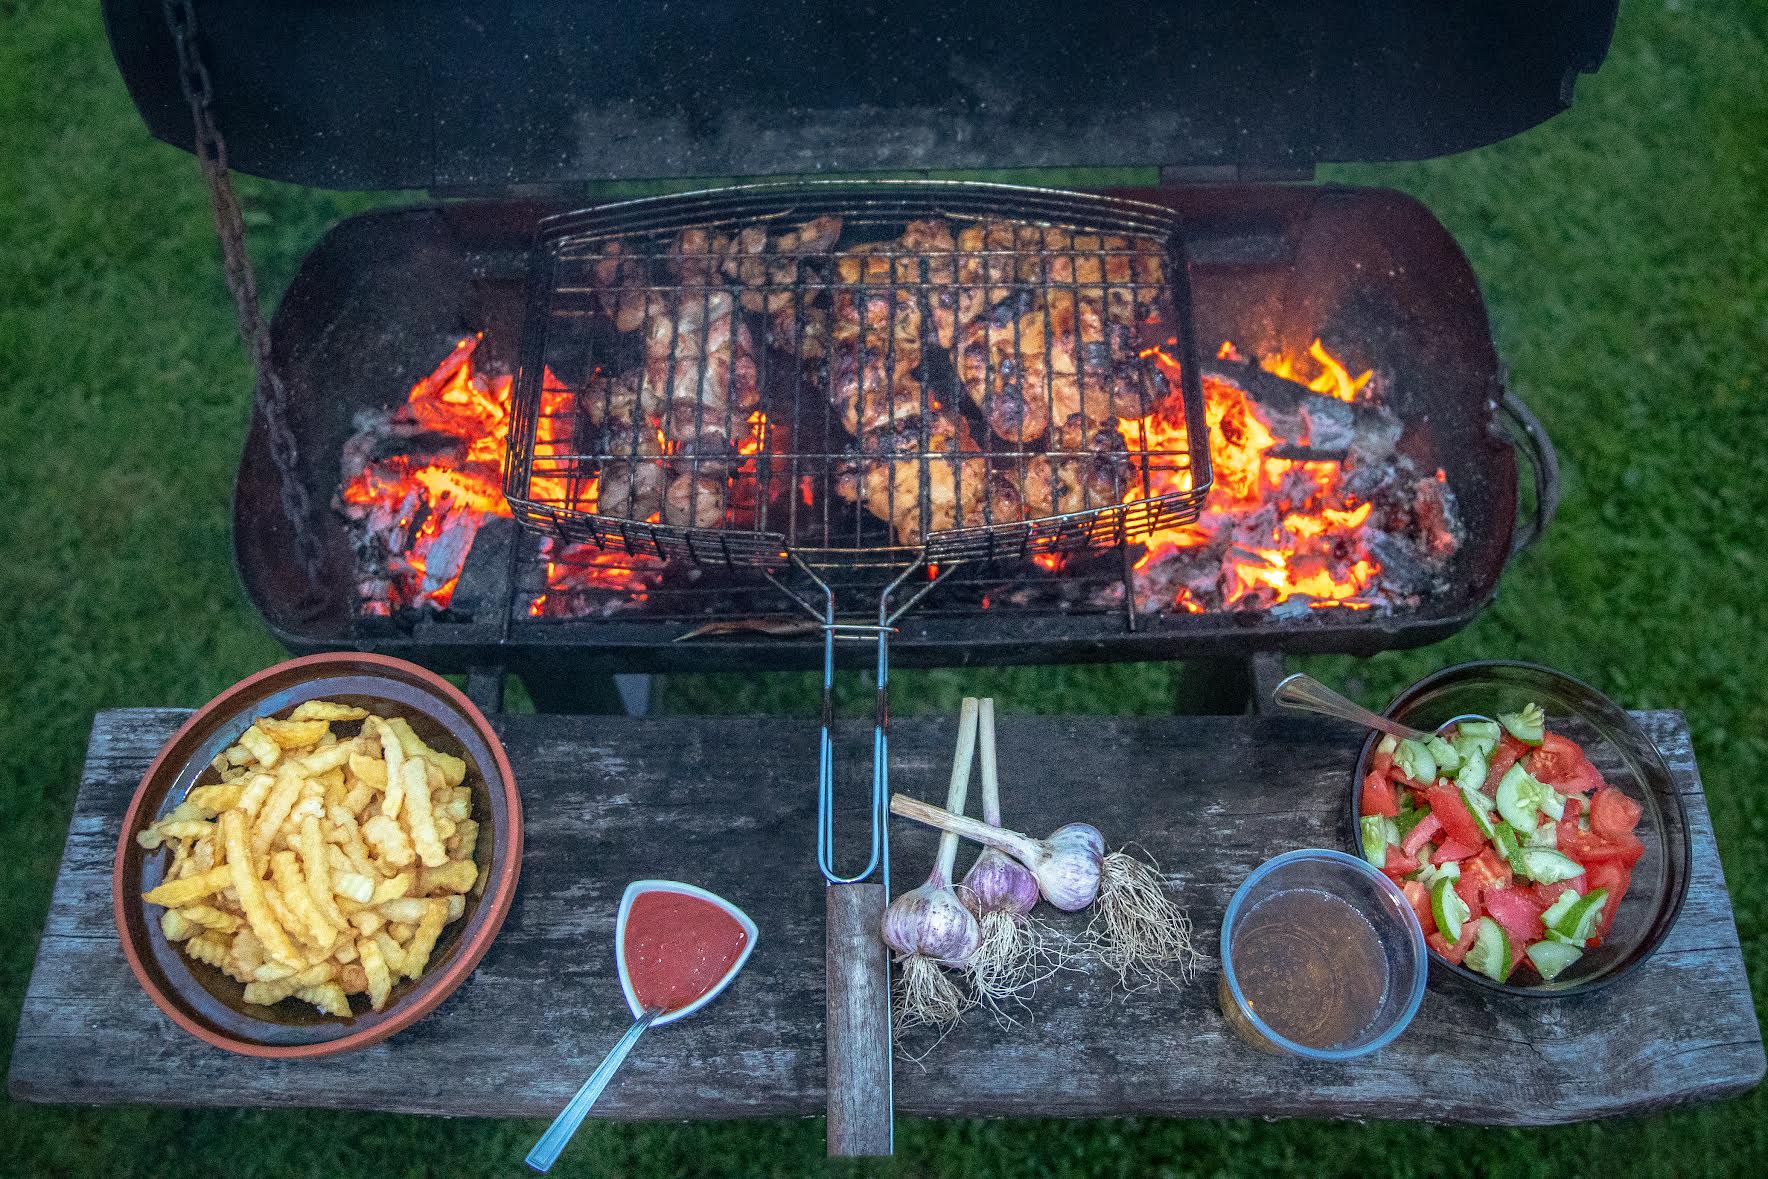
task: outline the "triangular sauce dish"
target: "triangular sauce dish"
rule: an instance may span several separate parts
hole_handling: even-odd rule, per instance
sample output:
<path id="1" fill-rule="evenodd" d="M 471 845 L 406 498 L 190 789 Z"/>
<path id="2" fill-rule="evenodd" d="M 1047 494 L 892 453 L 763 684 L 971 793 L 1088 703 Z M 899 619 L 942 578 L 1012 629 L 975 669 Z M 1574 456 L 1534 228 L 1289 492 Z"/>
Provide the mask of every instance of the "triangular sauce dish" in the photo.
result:
<path id="1" fill-rule="evenodd" d="M 615 954 L 622 991 L 635 1019 L 642 1018 L 647 1008 L 659 1011 L 650 1026 L 660 1026 L 693 1014 L 714 1000 L 740 972 L 758 942 L 758 927 L 739 907 L 708 891 L 679 881 L 635 880 L 625 890 L 618 912 L 615 934 Z"/>

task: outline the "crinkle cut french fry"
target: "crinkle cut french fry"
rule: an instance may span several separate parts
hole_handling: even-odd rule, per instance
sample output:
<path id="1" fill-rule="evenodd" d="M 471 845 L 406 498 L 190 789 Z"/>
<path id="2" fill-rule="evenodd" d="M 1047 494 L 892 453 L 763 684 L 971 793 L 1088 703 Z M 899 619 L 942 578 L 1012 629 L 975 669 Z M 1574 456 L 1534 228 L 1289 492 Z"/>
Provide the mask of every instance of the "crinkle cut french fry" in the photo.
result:
<path id="1" fill-rule="evenodd" d="M 255 859 L 262 859 L 269 849 L 283 822 L 299 800 L 305 780 L 295 766 L 282 766 L 276 772 L 276 783 L 254 821 L 250 846 Z"/>
<path id="2" fill-rule="evenodd" d="M 430 909 L 427 900 L 420 898 L 405 897 L 384 902 L 376 906 L 381 915 L 391 922 L 399 924 L 416 925 Z"/>
<path id="3" fill-rule="evenodd" d="M 385 862 L 396 868 L 411 866 L 416 857 L 409 838 L 396 821 L 383 814 L 377 814 L 370 817 L 362 826 L 361 833 L 364 840 Z"/>
<path id="4" fill-rule="evenodd" d="M 416 891 L 423 896 L 431 896 L 441 893 L 464 894 L 471 889 L 478 875 L 477 864 L 467 860 L 455 860 L 437 868 L 423 867 L 418 870 Z"/>
<path id="5" fill-rule="evenodd" d="M 367 709 L 322 699 L 315 699 L 302 702 L 292 712 L 289 719 L 297 722 L 301 721 L 320 720 L 329 722 L 362 720 L 370 714 Z"/>
<path id="6" fill-rule="evenodd" d="M 356 945 L 361 964 L 366 976 L 366 987 L 373 1010 L 378 1011 L 384 1007 L 392 988 L 393 976 L 390 966 L 376 941 L 370 937 L 358 938 Z"/>
<path id="7" fill-rule="evenodd" d="M 338 933 L 315 904 L 296 855 L 290 851 L 281 851 L 274 854 L 272 861 L 273 877 L 285 904 L 299 922 L 294 931 L 298 934 L 306 934 L 304 940 L 316 948 L 328 949 L 336 939 Z"/>
<path id="8" fill-rule="evenodd" d="M 405 759 L 402 746 L 396 732 L 384 721 L 375 718 L 374 723 L 380 738 L 387 775 L 386 792 L 381 803 L 381 815 L 389 819 L 397 818 L 403 799 L 403 767 Z"/>
<path id="9" fill-rule="evenodd" d="M 415 853 L 424 866 L 437 867 L 446 862 L 447 857 L 436 829 L 431 804 L 430 774 L 434 772 L 427 762 L 420 758 L 407 761 L 404 769 L 406 821 Z"/>
<path id="10" fill-rule="evenodd" d="M 346 923 L 334 902 L 331 878 L 331 866 L 327 856 L 328 850 L 335 850 L 324 843 L 318 817 L 308 816 L 302 820 L 299 839 L 299 848 L 311 897 L 321 913 L 333 926 L 341 927 Z"/>
<path id="11" fill-rule="evenodd" d="M 422 758 L 432 763 L 442 774 L 448 786 L 460 785 L 465 775 L 465 763 L 463 759 L 433 749 L 417 735 L 406 718 L 394 717 L 385 722 L 399 737 L 402 750 L 407 758 Z"/>
<path id="12" fill-rule="evenodd" d="M 341 1018 L 348 1018 L 351 1014 L 347 996 L 341 986 L 334 982 L 329 982 L 316 987 L 305 988 L 296 992 L 297 997 L 309 1003 L 325 1014 Z"/>
<path id="13" fill-rule="evenodd" d="M 348 764 L 352 746 L 348 743 L 339 743 L 321 747 L 292 760 L 298 761 L 301 769 L 309 776 L 316 777 L 341 769 Z"/>
<path id="14" fill-rule="evenodd" d="M 224 934 L 231 934 L 237 931 L 240 925 L 239 919 L 230 914 L 206 904 L 197 903 L 181 907 L 178 911 L 184 919 L 196 925 Z"/>
<path id="15" fill-rule="evenodd" d="M 431 954 L 447 919 L 448 905 L 442 900 L 430 900 L 425 902 L 428 910 L 418 924 L 406 949 L 408 967 L 413 978 L 420 975 L 427 966 Z"/>
<path id="16" fill-rule="evenodd" d="M 177 908 L 228 887 L 232 882 L 232 875 L 226 866 L 207 871 L 202 874 L 164 883 L 144 894 L 142 899 L 148 903 L 169 908 Z"/>
<path id="17" fill-rule="evenodd" d="M 266 902 L 265 893 L 252 860 L 246 834 L 245 817 L 240 811 L 228 811 L 222 818 L 222 830 L 231 882 L 249 925 L 270 956 L 284 962 L 297 963 L 302 960 Z"/>
<path id="18" fill-rule="evenodd" d="M 414 882 L 414 873 L 408 870 L 399 872 L 395 876 L 382 880 L 374 886 L 374 890 L 367 904 L 378 905 L 407 896 L 412 890 Z"/>
<path id="19" fill-rule="evenodd" d="M 190 921 L 178 909 L 167 909 L 161 913 L 160 924 L 162 932 L 169 941 L 178 942 L 192 937 L 200 931 L 201 927 Z"/>
<path id="20" fill-rule="evenodd" d="M 309 721 L 277 720 L 273 718 L 259 717 L 255 726 L 285 751 L 302 749 L 316 745 L 329 730 L 329 722 L 314 720 Z"/>
<path id="21" fill-rule="evenodd" d="M 260 773 L 248 778 L 237 806 L 248 818 L 255 818 L 276 782 L 274 773 Z"/>
<path id="22" fill-rule="evenodd" d="M 259 764 L 268 769 L 273 768 L 282 757 L 282 748 L 254 722 L 240 737 L 239 744 L 249 751 Z"/>

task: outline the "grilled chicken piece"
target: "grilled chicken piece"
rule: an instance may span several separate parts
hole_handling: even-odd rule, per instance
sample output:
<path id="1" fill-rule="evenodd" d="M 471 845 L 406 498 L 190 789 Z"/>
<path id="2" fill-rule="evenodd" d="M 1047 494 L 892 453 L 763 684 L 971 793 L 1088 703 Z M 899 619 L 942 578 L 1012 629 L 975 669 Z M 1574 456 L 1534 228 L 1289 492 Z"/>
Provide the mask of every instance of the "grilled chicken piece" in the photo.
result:
<path id="1" fill-rule="evenodd" d="M 1023 511 L 1013 482 L 991 471 L 991 460 L 979 452 L 962 416 L 935 409 L 867 435 L 861 443 L 862 454 L 846 462 L 837 473 L 836 490 L 841 497 L 860 504 L 873 515 L 890 523 L 900 544 L 919 545 L 929 532 L 1021 520 Z"/>
<path id="2" fill-rule="evenodd" d="M 671 307 L 657 309 L 644 323 L 645 364 L 641 397 L 644 403 L 700 403 L 709 418 L 723 418 L 727 406 L 743 418 L 760 403 L 756 361 L 749 327 L 735 313 L 735 300 L 729 291 L 713 288 L 681 291 Z"/>
<path id="3" fill-rule="evenodd" d="M 665 493 L 661 519 L 663 524 L 693 528 L 716 528 L 723 522 L 727 479 L 689 473 L 676 476 L 669 484 Z"/>
<path id="4" fill-rule="evenodd" d="M 643 259 L 634 257 L 623 241 L 615 239 L 603 244 L 599 258 L 592 264 L 592 278 L 599 290 L 598 299 L 606 313 L 613 318 L 619 330 L 625 332 L 636 330 L 645 318 L 648 301 L 655 297 L 648 293 L 647 266 Z"/>
<path id="5" fill-rule="evenodd" d="M 740 286 L 739 303 L 747 311 L 763 313 L 768 317 L 766 344 L 806 360 L 825 356 L 828 339 L 827 310 L 815 303 L 817 285 L 827 281 L 827 258 L 843 228 L 840 217 L 822 216 L 772 236 L 765 227 L 746 227 L 727 245 L 722 267 L 725 276 Z"/>
<path id="6" fill-rule="evenodd" d="M 649 520 L 661 511 L 667 479 L 662 443 L 653 427 L 624 423 L 606 430 L 600 445 L 603 453 L 613 457 L 602 464 L 593 511 L 635 522 Z"/>
<path id="7" fill-rule="evenodd" d="M 646 396 L 641 371 L 633 370 L 614 377 L 599 373 L 593 376 L 578 397 L 580 410 L 592 424 L 599 426 L 630 426 L 655 419 L 661 412 L 665 403 L 655 395 Z"/>
<path id="8" fill-rule="evenodd" d="M 1029 459 L 1020 487 L 1027 518 L 1034 519 L 1107 507 L 1121 503 L 1132 474 L 1123 440 L 1114 423 L 1098 424 L 1073 415 L 1051 432 L 1049 452 Z"/>

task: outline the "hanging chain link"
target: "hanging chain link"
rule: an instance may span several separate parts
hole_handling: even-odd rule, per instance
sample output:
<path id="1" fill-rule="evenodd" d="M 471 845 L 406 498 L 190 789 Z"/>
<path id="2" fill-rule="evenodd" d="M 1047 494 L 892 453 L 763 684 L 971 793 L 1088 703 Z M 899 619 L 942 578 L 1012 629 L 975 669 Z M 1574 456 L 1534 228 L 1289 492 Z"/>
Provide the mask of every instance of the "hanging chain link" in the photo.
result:
<path id="1" fill-rule="evenodd" d="M 254 399 L 257 413 L 266 430 L 272 457 L 279 477 L 281 509 L 295 537 L 297 553 L 312 592 L 319 588 L 323 554 L 311 518 L 311 502 L 299 473 L 297 444 L 289 422 L 288 393 L 272 361 L 269 331 L 261 315 L 256 280 L 246 248 L 241 208 L 230 178 L 225 144 L 214 119 L 211 79 L 198 50 L 198 30 L 194 0 L 163 0 L 164 15 L 176 49 L 181 89 L 190 107 L 195 133 L 194 149 L 206 180 L 216 232 L 220 241 L 226 285 L 233 299 L 239 332 L 255 368 Z"/>

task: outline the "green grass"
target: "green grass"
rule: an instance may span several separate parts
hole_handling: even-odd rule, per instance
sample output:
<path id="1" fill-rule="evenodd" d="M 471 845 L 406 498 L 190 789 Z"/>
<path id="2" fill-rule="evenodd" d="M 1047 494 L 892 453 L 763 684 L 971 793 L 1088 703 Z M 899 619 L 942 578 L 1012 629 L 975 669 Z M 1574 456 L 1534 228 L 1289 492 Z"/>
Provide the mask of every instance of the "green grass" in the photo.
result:
<path id="1" fill-rule="evenodd" d="M 1335 178 L 1398 186 L 1421 197 L 1461 240 L 1482 281 L 1512 381 L 1544 418 L 1566 462 L 1566 501 L 1548 539 L 1509 570 L 1498 603 L 1461 635 L 1424 651 L 1314 664 L 1375 702 L 1431 668 L 1471 656 L 1528 656 L 1584 676 L 1634 706 L 1685 708 L 1692 723 L 1758 1005 L 1768 998 L 1768 802 L 1757 786 L 1768 752 L 1762 588 L 1768 580 L 1759 516 L 1768 412 L 1768 9 L 1757 0 L 1697 3 L 1627 4 L 1612 56 L 1567 115 L 1512 142 L 1448 161 L 1335 170 Z M 248 408 L 250 377 L 236 344 L 194 163 L 147 140 L 114 72 L 93 4 L 0 2 L 0 549 L 0 815 L 0 1052 L 8 1055 L 94 709 L 125 704 L 195 704 L 280 654 L 241 596 L 229 565 L 227 498 Z M 1260 1121 L 905 1122 L 895 1164 L 833 1171 L 968 1175 L 1224 1174 L 1258 1170 L 1419 1175 L 1752 1172 L 1768 1158 L 1768 1099 L 1761 1096 L 1646 1118 L 1536 1132 Z M 333 1114 L 7 1106 L 0 1115 L 0 1167 L 26 1173 L 408 1174 L 513 1171 L 537 1123 Z M 559 1171 L 625 1176 L 822 1173 L 820 1121 L 589 1128 Z M 1171 695 L 1173 668 L 1143 665 L 1096 669 L 904 674 L 896 699 L 906 708 L 948 708 L 964 691 L 991 690 L 1018 711 L 1161 712 Z M 253 244 L 269 290 L 277 289 L 328 222 L 372 201 L 247 182 Z M 668 689 L 674 710 L 804 709 L 802 678 L 680 677 Z"/>

